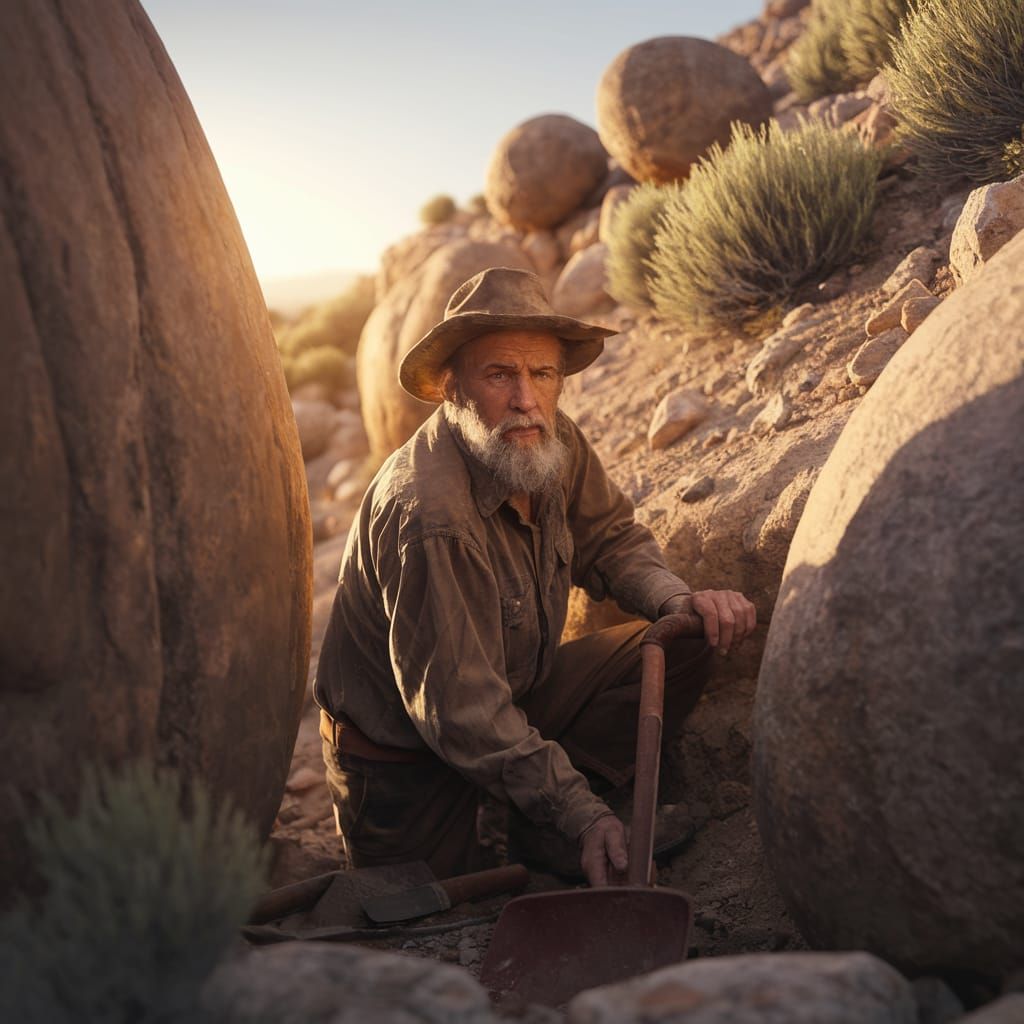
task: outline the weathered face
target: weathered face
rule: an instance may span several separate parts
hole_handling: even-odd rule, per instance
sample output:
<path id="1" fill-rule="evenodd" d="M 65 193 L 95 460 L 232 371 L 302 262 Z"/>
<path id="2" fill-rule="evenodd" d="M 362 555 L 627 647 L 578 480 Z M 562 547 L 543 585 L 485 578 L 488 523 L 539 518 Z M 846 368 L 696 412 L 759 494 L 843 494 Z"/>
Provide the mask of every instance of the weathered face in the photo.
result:
<path id="1" fill-rule="evenodd" d="M 463 398 L 470 402 L 489 431 L 511 419 L 515 425 L 502 430 L 503 441 L 526 448 L 540 443 L 555 432 L 555 415 L 563 381 L 564 354 L 561 341 L 551 333 L 525 330 L 508 330 L 483 334 L 467 344 L 459 351 L 454 369 L 455 383 Z"/>

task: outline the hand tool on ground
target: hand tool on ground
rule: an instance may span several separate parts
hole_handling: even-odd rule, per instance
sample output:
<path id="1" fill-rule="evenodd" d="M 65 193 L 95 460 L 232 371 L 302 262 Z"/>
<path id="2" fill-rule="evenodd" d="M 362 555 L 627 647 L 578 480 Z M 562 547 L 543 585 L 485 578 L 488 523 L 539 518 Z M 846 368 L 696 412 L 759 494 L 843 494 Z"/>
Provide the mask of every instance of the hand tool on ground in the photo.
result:
<path id="1" fill-rule="evenodd" d="M 523 865 L 515 864 L 507 866 L 459 876 L 400 892 L 372 897 L 362 902 L 362 909 L 370 920 L 380 925 L 417 918 L 444 911 L 463 902 L 525 888 L 529 880 L 529 873 Z"/>
<path id="2" fill-rule="evenodd" d="M 649 628 L 642 642 L 642 674 L 632 824 L 626 885 L 521 896 L 509 901 L 501 914 L 482 967 L 481 980 L 497 1001 L 514 1000 L 559 1007 L 583 989 L 611 983 L 679 961 L 686 957 L 692 912 L 690 896 L 677 890 L 652 888 L 652 857 L 663 712 L 666 645 L 678 637 L 703 637 L 703 622 L 697 615 L 677 614 L 664 617 Z"/>
<path id="3" fill-rule="evenodd" d="M 273 890 L 261 897 L 249 918 L 249 924 L 258 925 L 280 920 L 293 914 L 310 911 L 301 927 L 312 928 L 348 926 L 361 927 L 366 925 L 361 906 L 363 900 L 380 894 L 401 892 L 409 888 L 434 882 L 435 876 L 425 862 L 416 861 L 400 864 L 333 871 Z"/>

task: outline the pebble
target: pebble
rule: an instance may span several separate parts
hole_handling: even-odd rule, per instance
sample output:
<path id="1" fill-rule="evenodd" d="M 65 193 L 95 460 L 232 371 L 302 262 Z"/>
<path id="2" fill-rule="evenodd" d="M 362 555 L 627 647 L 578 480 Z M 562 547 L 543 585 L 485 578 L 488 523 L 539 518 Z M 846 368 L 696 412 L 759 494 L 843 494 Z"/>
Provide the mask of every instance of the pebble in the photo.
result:
<path id="1" fill-rule="evenodd" d="M 763 435 L 773 430 L 777 431 L 783 429 L 789 421 L 791 416 L 791 407 L 783 394 L 777 393 L 768 402 L 755 418 L 751 425 L 751 432 L 756 434 Z"/>
<path id="2" fill-rule="evenodd" d="M 942 260 L 942 255 L 930 247 L 920 246 L 911 251 L 896 267 L 882 286 L 882 294 L 893 295 L 915 278 L 927 284 L 931 281 L 935 269 Z"/>
<path id="3" fill-rule="evenodd" d="M 709 496 L 714 491 L 715 481 L 711 476 L 705 475 L 684 485 L 678 493 L 681 500 L 686 503 L 695 503 Z"/>
<path id="4" fill-rule="evenodd" d="M 901 313 L 901 325 L 908 335 L 913 333 L 919 327 L 941 300 L 934 296 L 913 298 L 904 304 Z"/>
<path id="5" fill-rule="evenodd" d="M 717 429 L 710 432 L 703 441 L 702 447 L 706 450 L 721 444 L 725 441 L 727 436 L 725 431 Z"/>
<path id="6" fill-rule="evenodd" d="M 909 336 L 901 326 L 897 326 L 868 340 L 861 346 L 847 365 L 847 373 L 852 385 L 867 387 L 873 383 L 882 372 L 892 357 Z"/>
<path id="7" fill-rule="evenodd" d="M 652 450 L 664 449 L 685 435 L 705 419 L 708 414 L 708 407 L 704 396 L 697 392 L 689 389 L 677 389 L 664 397 L 655 410 L 648 432 L 648 441 Z"/>
<path id="8" fill-rule="evenodd" d="M 865 325 L 866 334 L 870 337 L 877 336 L 900 325 L 903 305 L 910 300 L 920 298 L 933 298 L 932 294 L 919 279 L 915 278 L 910 281 L 895 293 L 880 310 L 868 319 Z"/>

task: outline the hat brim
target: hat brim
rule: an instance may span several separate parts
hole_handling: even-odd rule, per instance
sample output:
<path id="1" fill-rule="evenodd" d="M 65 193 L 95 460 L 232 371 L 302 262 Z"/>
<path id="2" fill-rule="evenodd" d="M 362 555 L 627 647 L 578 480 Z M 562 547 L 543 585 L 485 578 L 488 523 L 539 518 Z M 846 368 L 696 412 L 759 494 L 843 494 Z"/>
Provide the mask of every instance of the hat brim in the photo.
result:
<path id="1" fill-rule="evenodd" d="M 615 330 L 584 322 L 568 316 L 483 313 L 457 314 L 439 323 L 408 351 L 403 359 L 399 371 L 399 381 L 405 390 L 418 399 L 436 404 L 443 400 L 439 387 L 441 369 L 460 347 L 480 335 L 494 331 L 515 329 L 550 332 L 565 341 L 566 375 L 578 373 L 594 362 L 603 350 L 604 339 L 617 334 Z"/>

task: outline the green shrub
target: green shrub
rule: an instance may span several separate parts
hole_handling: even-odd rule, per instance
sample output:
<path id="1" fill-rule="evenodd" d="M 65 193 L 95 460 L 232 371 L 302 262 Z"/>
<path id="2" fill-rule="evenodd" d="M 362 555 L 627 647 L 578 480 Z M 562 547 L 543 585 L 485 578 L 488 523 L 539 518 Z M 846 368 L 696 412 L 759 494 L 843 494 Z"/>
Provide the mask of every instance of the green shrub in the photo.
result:
<path id="1" fill-rule="evenodd" d="M 899 137 L 917 157 L 921 172 L 944 183 L 964 176 L 978 184 L 1009 178 L 1024 170 L 1021 157 L 1024 132 L 1024 4 L 1019 0 L 945 0 L 921 3 L 908 17 L 901 37 L 894 43 L 891 64 L 885 69 L 891 92 L 891 104 L 899 122 Z"/>
<path id="2" fill-rule="evenodd" d="M 286 379 L 292 392 L 309 383 L 319 383 L 332 392 L 340 391 L 351 386 L 353 382 L 353 361 L 349 356 L 332 347 L 320 347 L 307 350 L 290 360 L 290 365 L 286 367 Z"/>
<path id="3" fill-rule="evenodd" d="M 859 83 L 868 82 L 889 59 L 893 40 L 899 35 L 901 19 L 906 18 L 910 5 L 910 0 L 850 0 L 846 13 L 842 20 L 840 41 L 850 78 Z"/>
<path id="4" fill-rule="evenodd" d="M 362 329 L 375 303 L 375 278 L 370 275 L 362 275 L 353 282 L 344 293 L 332 300 L 308 310 L 295 322 L 278 330 L 276 337 L 280 351 L 295 358 L 310 349 L 329 346 L 351 353 L 355 352 Z"/>
<path id="5" fill-rule="evenodd" d="M 660 315 L 683 322 L 695 320 L 731 324 L 747 321 L 791 299 L 799 285 L 828 273 L 851 256 L 869 228 L 881 158 L 850 133 L 835 131 L 818 122 L 805 122 L 796 130 L 784 135 L 773 121 L 758 129 L 736 123 L 727 149 L 714 145 L 685 182 L 669 188 L 651 259 L 651 294 Z"/>
<path id="6" fill-rule="evenodd" d="M 456 205 L 453 199 L 447 195 L 437 195 L 426 202 L 420 209 L 420 219 L 423 224 L 430 225 L 443 223 L 452 219 L 456 212 Z"/>
<path id="7" fill-rule="evenodd" d="M 843 48 L 841 38 L 845 7 L 840 0 L 814 0 L 809 19 L 804 31 L 788 50 L 786 69 L 791 86 L 801 101 L 810 102 L 822 96 L 845 91 L 854 84 Z"/>
<path id="8" fill-rule="evenodd" d="M 24 903 L 0 920 L 0 1011 L 1 1019 L 34 1024 L 195 1021 L 198 991 L 247 916 L 262 887 L 264 860 L 253 832 L 238 813 L 225 805 L 215 808 L 204 786 L 183 789 L 175 775 L 138 764 L 119 772 L 86 772 L 77 810 L 69 817 L 54 800 L 45 800 L 43 814 L 29 830 L 29 840 L 47 892 L 38 908 Z"/>
<path id="9" fill-rule="evenodd" d="M 667 190 L 651 183 L 644 183 L 634 188 L 613 212 L 607 239 L 606 275 L 608 292 L 618 301 L 637 307 L 651 306 L 652 302 L 649 290 L 650 260 L 659 219 L 667 194 Z"/>

